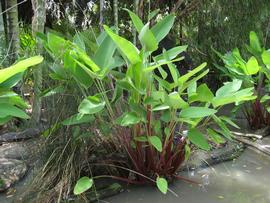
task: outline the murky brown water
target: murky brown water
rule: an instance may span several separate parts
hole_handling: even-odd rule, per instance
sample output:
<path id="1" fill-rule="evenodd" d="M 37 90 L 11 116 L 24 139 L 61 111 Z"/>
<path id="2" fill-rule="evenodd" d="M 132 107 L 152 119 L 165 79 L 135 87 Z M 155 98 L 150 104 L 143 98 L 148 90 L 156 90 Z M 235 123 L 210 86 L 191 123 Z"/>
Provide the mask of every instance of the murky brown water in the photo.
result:
<path id="1" fill-rule="evenodd" d="M 156 188 L 150 187 L 130 187 L 128 191 L 116 196 L 110 198 L 101 202 L 120 203 L 200 203 L 270 203 L 270 158 L 260 153 L 258 153 L 250 149 L 246 149 L 242 155 L 236 160 L 219 164 L 211 167 L 194 171 L 185 172 L 181 175 L 200 182 L 204 185 L 202 186 L 191 185 L 182 181 L 178 181 L 169 187 L 179 195 L 177 197 L 169 193 L 166 195 L 161 194 Z"/>

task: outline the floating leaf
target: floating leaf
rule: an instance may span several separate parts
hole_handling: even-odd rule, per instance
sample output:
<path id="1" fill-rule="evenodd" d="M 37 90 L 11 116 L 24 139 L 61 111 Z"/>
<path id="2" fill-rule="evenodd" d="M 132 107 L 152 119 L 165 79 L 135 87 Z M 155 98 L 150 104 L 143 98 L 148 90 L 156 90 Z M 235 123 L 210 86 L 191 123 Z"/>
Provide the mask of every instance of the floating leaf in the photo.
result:
<path id="1" fill-rule="evenodd" d="M 166 194 L 168 190 L 168 184 L 167 180 L 163 178 L 157 177 L 156 182 L 156 184 L 159 190 L 164 194 Z"/>
<path id="2" fill-rule="evenodd" d="M 75 195 L 78 195 L 86 191 L 92 187 L 93 183 L 93 179 L 91 179 L 88 177 L 83 177 L 79 179 L 76 184 L 74 188 L 74 191 L 73 191 Z"/>

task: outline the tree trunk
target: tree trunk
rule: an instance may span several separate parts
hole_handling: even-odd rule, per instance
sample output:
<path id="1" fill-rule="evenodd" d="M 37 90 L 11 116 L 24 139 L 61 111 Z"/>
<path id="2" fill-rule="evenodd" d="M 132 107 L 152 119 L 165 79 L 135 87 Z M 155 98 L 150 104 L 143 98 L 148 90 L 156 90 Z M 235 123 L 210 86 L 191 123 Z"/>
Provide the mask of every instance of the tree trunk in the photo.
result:
<path id="1" fill-rule="evenodd" d="M 116 29 L 116 33 L 118 34 L 118 23 L 119 25 L 118 18 L 118 0 L 113 0 L 113 5 L 114 19 L 114 25 Z"/>
<path id="2" fill-rule="evenodd" d="M 8 55 L 9 53 L 9 58 L 10 64 L 15 62 L 18 57 L 19 50 L 20 46 L 19 41 L 19 32 L 18 15 L 17 0 L 6 0 L 6 7 L 7 13 L 6 11 L 7 23 L 7 35 L 9 46 L 9 50 Z"/>
<path id="3" fill-rule="evenodd" d="M 4 24 L 3 15 L 0 14 L 0 66 L 2 65 L 1 63 L 3 60 L 6 49 L 6 43 L 5 28 Z M 4 12 L 3 11 L 2 7 L 2 3 L 0 1 L 0 13 Z"/>
<path id="4" fill-rule="evenodd" d="M 104 10 L 104 0 L 100 0 L 100 11 L 99 15 L 100 13 L 99 23 L 100 31 L 103 31 L 103 24 L 104 18 L 103 14 Z"/>
<path id="5" fill-rule="evenodd" d="M 135 46 L 137 43 L 137 32 L 135 26 L 133 26 L 133 42 Z M 138 15 L 139 5 L 139 0 L 134 0 L 134 13 Z"/>
<path id="6" fill-rule="evenodd" d="M 38 65 L 40 66 L 35 68 L 33 73 L 34 79 L 34 97 L 33 101 L 32 120 L 33 124 L 35 124 L 39 123 L 41 115 L 41 100 L 40 95 L 42 87 L 42 65 Z M 44 27 L 46 19 L 46 15 L 45 2 L 44 0 L 31 0 L 32 4 L 32 8 L 34 12 L 34 15 L 32 21 L 32 28 L 33 36 L 35 36 L 37 32 L 44 32 Z M 37 41 L 37 48 L 36 46 L 37 54 L 41 54 L 43 49 L 41 44 Z"/>

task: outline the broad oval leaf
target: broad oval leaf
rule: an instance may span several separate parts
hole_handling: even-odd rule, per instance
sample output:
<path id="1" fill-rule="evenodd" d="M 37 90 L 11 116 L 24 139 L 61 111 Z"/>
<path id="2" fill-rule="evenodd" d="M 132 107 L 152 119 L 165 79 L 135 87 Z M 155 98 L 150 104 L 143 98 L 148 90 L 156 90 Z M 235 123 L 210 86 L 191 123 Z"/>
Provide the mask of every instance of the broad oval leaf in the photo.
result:
<path id="1" fill-rule="evenodd" d="M 149 136 L 148 139 L 149 143 L 153 146 L 154 146 L 154 147 L 157 151 L 162 152 L 162 143 L 159 137 L 155 136 Z"/>
<path id="2" fill-rule="evenodd" d="M 92 187 L 93 185 L 93 179 L 88 178 L 90 177 L 83 176 L 85 177 L 80 178 L 77 182 L 75 186 L 73 191 L 75 195 L 78 195 L 86 191 Z"/>
<path id="3" fill-rule="evenodd" d="M 156 182 L 156 184 L 159 190 L 164 194 L 166 194 L 168 190 L 168 183 L 166 179 L 159 177 L 157 177 Z"/>
<path id="4" fill-rule="evenodd" d="M 258 73 L 260 69 L 260 67 L 255 57 L 253 55 L 248 61 L 246 64 L 246 74 L 249 75 L 253 75 Z"/>
<path id="5" fill-rule="evenodd" d="M 79 106 L 78 111 L 82 114 L 94 114 L 100 112 L 105 107 L 105 103 L 104 101 L 100 101 L 100 99 L 95 96 L 90 96 L 83 100 Z"/>
<path id="6" fill-rule="evenodd" d="M 215 109 L 211 109 L 206 107 L 189 107 L 185 109 L 183 109 L 180 113 L 180 117 L 183 118 L 201 118 L 209 116 L 215 114 L 217 111 Z"/>
<path id="7" fill-rule="evenodd" d="M 211 148 L 203 134 L 199 131 L 197 129 L 193 128 L 188 131 L 188 139 L 195 145 L 201 149 L 209 151 Z"/>

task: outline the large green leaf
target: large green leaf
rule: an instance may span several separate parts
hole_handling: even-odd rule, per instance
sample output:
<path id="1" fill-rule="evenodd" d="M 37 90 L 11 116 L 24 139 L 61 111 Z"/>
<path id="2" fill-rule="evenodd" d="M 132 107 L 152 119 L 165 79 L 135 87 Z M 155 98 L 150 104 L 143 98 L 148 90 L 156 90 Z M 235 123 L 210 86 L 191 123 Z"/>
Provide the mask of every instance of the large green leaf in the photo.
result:
<path id="1" fill-rule="evenodd" d="M 158 43 L 152 32 L 149 28 L 149 23 L 147 23 L 141 30 L 139 34 L 139 39 L 141 42 L 144 47 L 145 45 L 146 51 L 148 51 L 152 52 L 158 49 Z"/>
<path id="2" fill-rule="evenodd" d="M 43 57 L 39 56 L 36 56 L 20 61 L 17 63 L 7 68 L 3 69 L 0 70 L 0 83 L 4 82 L 5 81 L 13 76 L 14 76 L 19 73 L 23 72 L 28 68 L 32 66 L 36 65 L 42 62 L 43 61 Z"/>
<path id="3" fill-rule="evenodd" d="M 129 41 L 121 37 L 114 33 L 113 32 L 108 26 L 104 25 L 104 28 L 107 33 L 112 39 L 120 50 L 121 50 L 122 54 L 124 54 L 132 64 L 135 64 L 141 61 L 139 54 L 139 52 L 137 48 Z"/>
<path id="4" fill-rule="evenodd" d="M 201 149 L 206 150 L 207 150 L 207 151 L 211 149 L 211 148 L 203 134 L 199 131 L 197 129 L 193 128 L 188 131 L 188 139 L 195 145 Z"/>
<path id="5" fill-rule="evenodd" d="M 93 179 L 91 179 L 88 177 L 83 177 L 79 179 L 76 184 L 74 188 L 73 193 L 76 195 L 78 195 L 86 191 L 92 187 L 93 185 Z"/>
<path id="6" fill-rule="evenodd" d="M 18 108 L 17 107 L 10 104 L 9 104 L 4 103 L 0 105 L 0 118 L 4 118 L 8 116 L 16 117 L 24 119 L 28 119 L 29 117 L 24 111 Z"/>
<path id="7" fill-rule="evenodd" d="M 127 126 L 136 124 L 140 122 L 142 121 L 140 120 L 142 120 L 140 116 L 139 116 L 134 112 L 130 112 L 123 114 L 123 115 L 116 119 L 116 123 L 122 126 Z"/>
<path id="8" fill-rule="evenodd" d="M 158 42 L 159 42 L 164 38 L 165 38 L 171 29 L 174 23 L 175 17 L 172 13 L 171 15 L 168 15 L 165 17 L 155 25 L 153 27 L 151 30 L 153 33 L 157 41 Z"/>
<path id="9" fill-rule="evenodd" d="M 206 107 L 189 107 L 184 109 L 179 113 L 181 114 L 179 114 L 181 118 L 201 118 L 209 116 L 215 114 L 217 111 L 215 109 L 211 109 Z"/>
<path id="10" fill-rule="evenodd" d="M 113 55 L 116 49 L 116 46 L 112 39 L 106 33 L 106 36 L 104 40 L 103 40 L 96 53 L 95 52 L 94 60 L 98 66 L 102 68 L 102 69 L 105 68 L 109 67 L 113 59 Z"/>
<path id="11" fill-rule="evenodd" d="M 166 179 L 159 177 L 157 177 L 156 182 L 156 184 L 159 190 L 164 194 L 166 194 L 168 189 L 168 183 Z"/>
<path id="12" fill-rule="evenodd" d="M 82 114 L 94 114 L 99 112 L 104 109 L 105 105 L 105 102 L 100 100 L 98 97 L 94 96 L 90 96 L 83 100 L 79 106 L 78 111 Z"/>
<path id="13" fill-rule="evenodd" d="M 149 136 L 148 139 L 149 143 L 153 146 L 154 146 L 154 147 L 157 151 L 162 152 L 162 143 L 159 137 L 157 136 Z"/>

